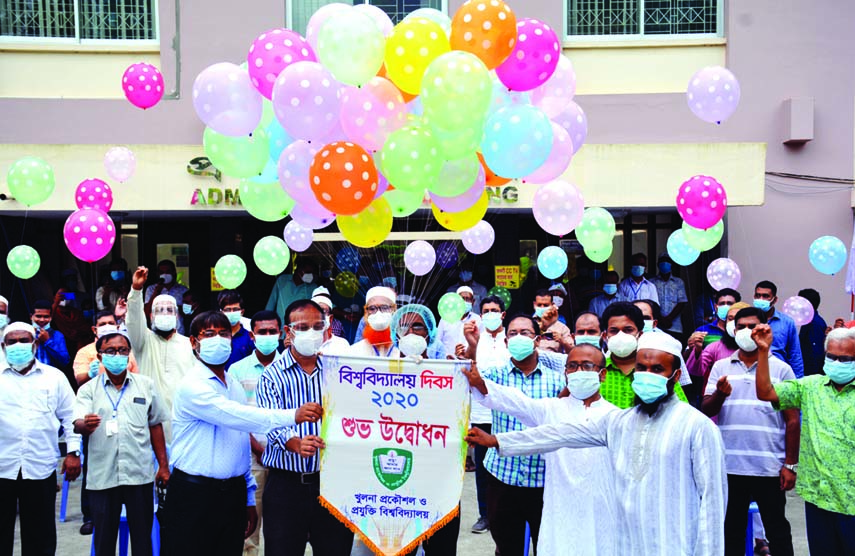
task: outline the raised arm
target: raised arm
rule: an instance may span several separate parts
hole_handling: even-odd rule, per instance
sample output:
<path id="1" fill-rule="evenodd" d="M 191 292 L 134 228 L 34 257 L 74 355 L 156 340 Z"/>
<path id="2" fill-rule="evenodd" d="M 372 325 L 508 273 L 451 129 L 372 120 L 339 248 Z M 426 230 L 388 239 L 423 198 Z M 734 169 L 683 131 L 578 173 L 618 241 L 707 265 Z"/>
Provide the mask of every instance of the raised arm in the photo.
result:
<path id="1" fill-rule="evenodd" d="M 776 405 L 780 402 L 778 396 L 771 382 L 769 364 L 769 354 L 772 341 L 772 331 L 768 324 L 758 324 L 753 330 L 751 336 L 758 347 L 758 362 L 756 372 L 756 394 L 759 400 L 768 401 Z"/>
<path id="2" fill-rule="evenodd" d="M 535 400 L 527 396 L 519 390 L 514 388 L 503 386 L 489 380 L 484 380 L 478 372 L 476 364 L 473 363 L 469 370 L 462 371 L 469 381 L 473 397 L 487 408 L 508 414 L 516 418 L 527 427 L 533 427 L 543 423 L 545 414 L 544 405 L 548 400 Z"/>
<path id="3" fill-rule="evenodd" d="M 499 453 L 503 457 L 510 456 L 539 454 L 553 452 L 562 448 L 584 448 L 602 446 L 607 446 L 607 428 L 610 414 L 596 419 L 591 419 L 583 421 L 544 425 L 519 431 L 508 432 L 496 435 Z"/>
<path id="4" fill-rule="evenodd" d="M 138 352 L 144 349 L 147 331 L 145 314 L 143 304 L 143 294 L 142 290 L 148 277 L 148 268 L 141 266 L 134 272 L 132 286 L 127 299 L 127 311 L 125 324 L 126 324 L 132 348 Z"/>
<path id="5" fill-rule="evenodd" d="M 245 432 L 265 433 L 281 427 L 291 427 L 295 425 L 296 409 L 270 409 L 249 406 L 242 403 L 231 400 L 196 382 L 185 382 L 179 388 L 176 398 L 176 406 L 180 397 L 182 410 L 199 420 Z"/>

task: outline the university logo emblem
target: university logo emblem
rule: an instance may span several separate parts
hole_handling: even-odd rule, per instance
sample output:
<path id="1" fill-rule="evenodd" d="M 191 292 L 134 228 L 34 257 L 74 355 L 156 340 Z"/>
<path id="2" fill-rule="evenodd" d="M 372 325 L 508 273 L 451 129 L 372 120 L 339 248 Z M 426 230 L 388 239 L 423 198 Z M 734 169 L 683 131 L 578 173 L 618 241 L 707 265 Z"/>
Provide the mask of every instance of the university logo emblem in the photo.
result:
<path id="1" fill-rule="evenodd" d="M 373 450 L 373 468 L 376 476 L 381 483 L 390 490 L 394 490 L 406 483 L 410 476 L 412 470 L 413 460 L 413 456 L 412 452 L 405 450 L 393 448 L 382 448 Z"/>

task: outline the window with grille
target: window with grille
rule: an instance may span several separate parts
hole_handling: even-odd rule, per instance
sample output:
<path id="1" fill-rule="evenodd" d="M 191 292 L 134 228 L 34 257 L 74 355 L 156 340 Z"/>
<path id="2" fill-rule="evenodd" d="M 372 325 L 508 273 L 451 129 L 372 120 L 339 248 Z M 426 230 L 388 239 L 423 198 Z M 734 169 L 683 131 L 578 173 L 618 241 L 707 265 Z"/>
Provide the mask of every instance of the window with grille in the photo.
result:
<path id="1" fill-rule="evenodd" d="M 566 33 L 567 37 L 619 36 L 628 37 L 651 36 L 660 37 L 670 35 L 684 36 L 689 35 L 721 35 L 722 5 L 724 0 L 566 0 L 567 9 L 566 18 Z"/>
<path id="2" fill-rule="evenodd" d="M 309 20 L 314 12 L 322 6 L 336 2 L 352 4 L 371 4 L 380 8 L 388 14 L 393 23 L 397 24 L 410 13 L 421 8 L 432 8 L 445 11 L 445 0 L 312 0 L 287 0 L 288 27 L 304 35 Z"/>
<path id="3" fill-rule="evenodd" d="M 157 41 L 157 9 L 156 0 L 0 0 L 0 40 L 40 40 L 66 42 L 111 41 Z"/>

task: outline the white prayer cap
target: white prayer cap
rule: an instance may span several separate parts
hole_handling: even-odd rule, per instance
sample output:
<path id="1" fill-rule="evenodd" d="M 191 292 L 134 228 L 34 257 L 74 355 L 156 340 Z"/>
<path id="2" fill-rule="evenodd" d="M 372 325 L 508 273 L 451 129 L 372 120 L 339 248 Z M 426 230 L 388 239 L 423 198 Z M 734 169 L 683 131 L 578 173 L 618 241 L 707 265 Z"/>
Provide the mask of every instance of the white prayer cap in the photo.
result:
<path id="1" fill-rule="evenodd" d="M 681 357 L 682 346 L 680 342 L 668 334 L 663 332 L 649 332 L 641 335 L 638 341 L 638 350 L 647 349 L 652 349 L 662 351 L 676 356 Z"/>
<path id="2" fill-rule="evenodd" d="M 563 285 L 563 284 L 558 283 L 554 283 L 550 286 L 548 291 L 560 291 L 562 294 L 567 295 L 567 293 L 566 289 Z"/>
<path id="3" fill-rule="evenodd" d="M 320 287 L 314 290 L 311 300 L 316 303 L 322 303 L 331 309 L 335 307 L 332 302 L 327 289 L 323 287 Z"/>
<path id="4" fill-rule="evenodd" d="M 474 296 L 474 292 L 472 288 L 468 286 L 460 286 L 456 291 L 457 294 L 468 293 Z"/>
<path id="5" fill-rule="evenodd" d="M 369 289 L 365 296 L 366 302 L 370 301 L 373 297 L 380 297 L 387 300 L 391 303 L 394 304 L 396 300 L 396 295 L 394 291 L 390 288 L 381 286 L 376 286 Z"/>
<path id="6" fill-rule="evenodd" d="M 315 288 L 313 292 L 312 293 L 312 297 L 321 296 L 330 297 L 330 293 L 328 289 L 327 288 L 323 286 L 318 286 L 320 287 Z"/>
<path id="7" fill-rule="evenodd" d="M 175 298 L 168 294 L 161 294 L 154 298 L 152 305 L 152 310 L 157 306 L 167 304 L 172 306 L 177 309 L 177 304 Z"/>
<path id="8" fill-rule="evenodd" d="M 1 295 L 0 296 L 0 303 L 5 304 L 7 307 L 8 310 L 9 303 L 7 299 Z"/>
<path id="9" fill-rule="evenodd" d="M 34 339 L 36 336 L 35 330 L 33 326 L 27 323 L 23 322 L 13 322 L 6 326 L 3 332 L 3 338 L 5 341 L 5 337 L 12 332 L 24 331 L 30 334 Z"/>

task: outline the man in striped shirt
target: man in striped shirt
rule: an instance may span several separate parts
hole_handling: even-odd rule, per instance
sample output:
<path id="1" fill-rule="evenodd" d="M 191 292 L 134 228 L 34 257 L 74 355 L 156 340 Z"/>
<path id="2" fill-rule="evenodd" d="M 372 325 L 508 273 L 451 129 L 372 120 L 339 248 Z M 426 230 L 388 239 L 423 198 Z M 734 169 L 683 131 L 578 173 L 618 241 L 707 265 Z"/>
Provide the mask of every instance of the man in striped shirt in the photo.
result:
<path id="1" fill-rule="evenodd" d="M 263 529 L 266 553 L 286 556 L 304 555 L 307 540 L 311 543 L 314 553 L 329 556 L 349 556 L 353 542 L 353 533 L 319 504 L 319 450 L 324 446 L 320 437 L 321 421 L 304 422 L 294 427 L 276 430 L 267 435 L 268 442 L 262 456 L 262 464 L 270 469 L 263 497 L 266 525 Z M 312 300 L 297 300 L 290 304 L 285 311 L 285 328 L 290 345 L 278 360 L 266 368 L 258 383 L 256 399 L 260 408 L 293 409 L 311 402 L 320 404 L 322 400 L 322 363 L 317 353 L 323 341 L 326 326 L 322 308 Z"/>

